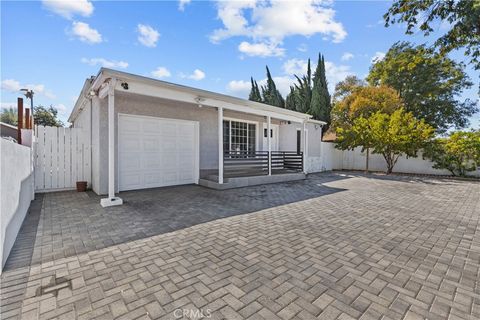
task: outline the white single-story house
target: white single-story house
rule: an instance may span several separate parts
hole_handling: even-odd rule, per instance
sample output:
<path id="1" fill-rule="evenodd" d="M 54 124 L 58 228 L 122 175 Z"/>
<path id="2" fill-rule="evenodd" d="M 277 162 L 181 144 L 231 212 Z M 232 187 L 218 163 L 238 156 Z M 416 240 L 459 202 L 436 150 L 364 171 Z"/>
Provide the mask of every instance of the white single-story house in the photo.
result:
<path id="1" fill-rule="evenodd" d="M 243 99 L 118 71 L 102 67 L 97 76 L 87 79 L 68 121 L 90 136 L 92 149 L 91 169 L 92 173 L 91 189 L 99 195 L 108 194 L 101 202 L 103 206 L 121 204 L 122 200 L 115 193 L 129 190 L 186 184 L 197 184 L 219 189 L 265 183 L 303 179 L 306 173 L 321 171 L 321 139 L 323 122 L 314 120 L 310 115 Z"/>

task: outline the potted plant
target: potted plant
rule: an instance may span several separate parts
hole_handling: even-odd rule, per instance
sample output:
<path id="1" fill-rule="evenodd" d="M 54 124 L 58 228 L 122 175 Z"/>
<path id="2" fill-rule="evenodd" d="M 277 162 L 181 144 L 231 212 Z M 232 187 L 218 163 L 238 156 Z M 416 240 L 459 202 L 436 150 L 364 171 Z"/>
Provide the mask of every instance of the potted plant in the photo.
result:
<path id="1" fill-rule="evenodd" d="M 78 181 L 77 180 L 76 185 L 77 192 L 85 192 L 87 188 L 87 181 Z"/>

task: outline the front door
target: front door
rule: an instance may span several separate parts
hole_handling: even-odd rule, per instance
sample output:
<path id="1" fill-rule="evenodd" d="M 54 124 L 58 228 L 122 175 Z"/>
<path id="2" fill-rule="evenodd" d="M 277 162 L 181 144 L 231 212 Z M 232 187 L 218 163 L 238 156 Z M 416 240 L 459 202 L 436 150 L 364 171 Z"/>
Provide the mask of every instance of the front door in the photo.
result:
<path id="1" fill-rule="evenodd" d="M 275 124 L 271 124 L 271 133 L 270 131 L 271 139 L 271 150 L 273 151 L 277 151 L 279 150 L 278 141 L 279 129 L 279 125 Z M 268 127 L 267 123 L 263 123 L 263 150 L 268 152 L 267 126 Z"/>

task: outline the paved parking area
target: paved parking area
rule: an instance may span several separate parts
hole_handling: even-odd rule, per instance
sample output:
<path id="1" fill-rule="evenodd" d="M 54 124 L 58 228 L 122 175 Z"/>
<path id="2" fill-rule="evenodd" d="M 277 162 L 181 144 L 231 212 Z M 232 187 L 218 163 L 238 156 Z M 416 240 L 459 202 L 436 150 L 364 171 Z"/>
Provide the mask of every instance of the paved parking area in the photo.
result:
<path id="1" fill-rule="evenodd" d="M 174 187 L 122 193 L 125 206 L 104 209 L 99 206 L 99 197 L 91 193 L 68 192 L 47 194 L 35 200 L 2 276 L 1 318 L 57 319 L 178 319 L 182 318 L 245 319 L 480 319 L 480 226 L 480 184 L 475 182 L 405 177 L 378 177 L 344 173 L 313 174 L 305 181 L 220 191 L 194 186 Z"/>

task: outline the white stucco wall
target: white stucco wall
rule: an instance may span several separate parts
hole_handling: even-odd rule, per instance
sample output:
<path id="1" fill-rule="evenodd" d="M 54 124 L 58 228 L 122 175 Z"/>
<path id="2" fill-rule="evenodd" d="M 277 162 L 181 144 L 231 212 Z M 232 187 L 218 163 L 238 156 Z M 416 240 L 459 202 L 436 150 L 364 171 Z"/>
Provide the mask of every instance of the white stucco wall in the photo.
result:
<path id="1" fill-rule="evenodd" d="M 1 210 L 0 213 L 0 256 L 2 269 L 8 257 L 27 212 L 31 201 L 34 197 L 34 184 L 32 158 L 30 147 L 23 146 L 4 139 L 0 139 L 1 184 L 0 189 Z"/>
<path id="2" fill-rule="evenodd" d="M 307 123 L 306 130 L 307 128 L 307 149 L 306 172 L 311 173 L 325 171 L 322 164 L 322 154 L 321 141 L 322 129 L 320 125 L 312 123 Z M 280 126 L 279 142 L 280 151 L 296 151 L 297 145 L 297 131 L 303 131 L 303 123 L 282 123 Z M 301 146 L 300 148 L 303 153 L 304 149 L 304 136 L 302 132 L 301 139 Z"/>

